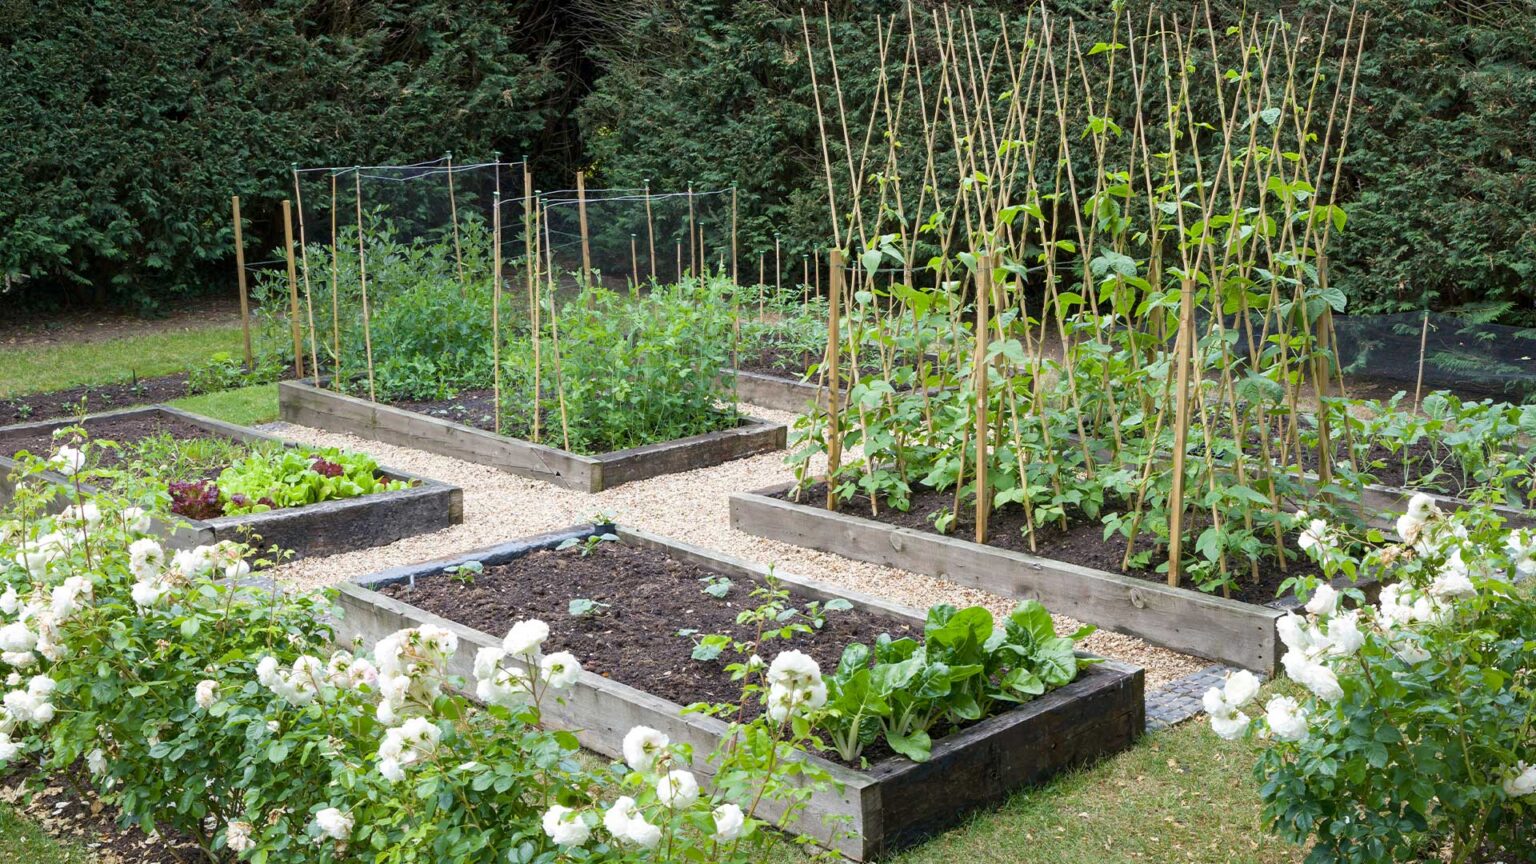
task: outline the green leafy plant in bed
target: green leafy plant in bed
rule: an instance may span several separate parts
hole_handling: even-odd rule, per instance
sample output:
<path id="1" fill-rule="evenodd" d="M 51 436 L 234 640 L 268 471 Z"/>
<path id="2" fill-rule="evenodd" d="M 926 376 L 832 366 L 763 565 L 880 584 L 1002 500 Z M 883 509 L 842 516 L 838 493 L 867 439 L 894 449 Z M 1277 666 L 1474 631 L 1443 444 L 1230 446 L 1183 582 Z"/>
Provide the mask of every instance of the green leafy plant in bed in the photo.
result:
<path id="1" fill-rule="evenodd" d="M 346 452 L 331 448 L 313 451 L 285 447 L 257 452 L 234 463 L 219 475 L 218 481 L 225 515 L 240 515 L 356 497 L 407 488 L 409 482 L 381 477 L 378 464 L 365 454 Z"/>
<path id="2" fill-rule="evenodd" d="M 984 607 L 933 606 L 928 612 L 922 641 L 881 635 L 872 647 L 859 643 L 848 645 L 834 673 L 826 677 L 827 703 L 812 723 L 845 762 L 857 762 L 867 747 L 882 739 L 891 749 L 917 762 L 929 759 L 935 730 L 950 729 L 993 715 L 1005 706 L 1026 702 L 1075 680 L 1084 661 L 1075 654 L 1076 641 L 1094 631 L 1090 626 L 1066 637 L 1056 635 L 1049 612 L 1039 602 L 1029 601 L 1017 607 L 1000 628 Z"/>

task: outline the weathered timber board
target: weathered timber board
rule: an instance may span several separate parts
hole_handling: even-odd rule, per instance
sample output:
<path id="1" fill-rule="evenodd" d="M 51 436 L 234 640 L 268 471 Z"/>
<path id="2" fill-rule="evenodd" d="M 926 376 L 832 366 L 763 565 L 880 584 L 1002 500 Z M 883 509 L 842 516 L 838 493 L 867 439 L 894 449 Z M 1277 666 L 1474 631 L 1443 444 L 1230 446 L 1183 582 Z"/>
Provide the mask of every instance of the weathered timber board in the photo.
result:
<path id="1" fill-rule="evenodd" d="M 998 804 L 1020 787 L 1042 781 L 1063 769 L 1117 752 L 1133 743 L 1144 726 L 1144 677 L 1141 669 L 1107 661 L 1090 667 L 1072 684 L 936 742 L 931 761 L 919 764 L 895 757 L 861 771 L 806 755 L 835 779 L 841 788 L 817 793 L 793 829 L 832 846 L 854 860 L 871 860 L 959 822 L 970 808 Z M 655 548 L 730 576 L 763 577 L 766 567 L 639 531 L 597 526 L 571 529 L 421 564 L 389 569 L 340 586 L 344 616 L 337 629 L 340 642 L 368 646 L 399 629 L 431 622 L 457 633 L 462 644 L 451 667 L 454 674 L 470 678 L 473 654 L 480 647 L 500 644 L 500 637 L 467 628 L 379 593 L 369 588 L 441 574 L 444 568 L 471 560 L 492 565 L 596 533 L 617 531 L 622 542 Z M 711 770 L 705 760 L 729 729 L 718 719 L 683 713 L 682 706 L 585 671 L 562 705 L 549 705 L 544 718 L 551 727 L 572 730 L 585 747 L 616 759 L 621 756 L 623 735 L 636 724 L 658 728 L 675 741 L 691 743 L 698 755 L 694 768 L 707 777 Z M 782 582 L 815 597 L 848 599 L 853 604 L 921 623 L 923 615 L 912 609 L 789 574 L 774 573 Z M 759 815 L 773 818 L 779 813 L 771 807 Z"/>
<path id="2" fill-rule="evenodd" d="M 745 533 L 950 580 L 1007 597 L 1038 600 L 1053 611 L 1118 632 L 1135 635 L 1162 646 L 1273 675 L 1283 648 L 1274 629 L 1282 611 L 1163 585 L 1065 562 L 977 544 L 965 540 L 894 526 L 769 496 L 787 490 L 787 486 L 755 493 L 732 494 L 730 505 L 731 526 Z"/>
<path id="3" fill-rule="evenodd" d="M 579 491 L 596 492 L 632 481 L 706 467 L 785 447 L 788 432 L 782 425 L 751 418 L 737 428 L 593 456 L 586 456 L 470 427 L 466 425 L 322 389 L 307 382 L 289 381 L 279 383 L 279 406 L 283 421 L 445 455 Z"/>
<path id="4" fill-rule="evenodd" d="M 260 555 L 275 546 L 301 557 L 328 555 L 387 544 L 405 537 L 436 531 L 463 522 L 462 489 L 427 478 L 382 466 L 379 472 L 390 479 L 412 481 L 414 485 L 406 489 L 261 513 L 204 520 L 178 519 L 172 522 L 156 522 L 155 531 L 173 548 L 189 548 L 228 539 L 250 544 Z M 17 431 L 53 430 L 79 424 L 89 429 L 93 422 L 124 416 L 163 415 L 245 442 L 271 442 L 291 446 L 300 445 L 272 435 L 168 406 L 147 406 L 92 414 L 80 419 L 69 418 L 0 427 L 0 436 Z M 0 505 L 14 496 L 14 483 L 10 476 L 18 462 L 0 456 Z M 50 471 L 43 476 L 54 483 L 69 485 L 69 479 Z"/>

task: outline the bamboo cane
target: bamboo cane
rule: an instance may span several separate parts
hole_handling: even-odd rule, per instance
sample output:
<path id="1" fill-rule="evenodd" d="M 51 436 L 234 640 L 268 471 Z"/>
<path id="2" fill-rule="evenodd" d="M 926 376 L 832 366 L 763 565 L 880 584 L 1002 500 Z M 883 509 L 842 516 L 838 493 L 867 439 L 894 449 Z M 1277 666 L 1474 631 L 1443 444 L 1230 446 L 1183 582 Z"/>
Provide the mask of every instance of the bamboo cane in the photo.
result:
<path id="1" fill-rule="evenodd" d="M 320 381 L 312 297 L 307 256 L 307 241 L 301 191 L 297 166 L 291 166 L 294 183 L 295 197 L 295 205 L 298 212 L 299 243 L 304 290 L 304 295 L 309 339 L 310 363 L 314 386 L 319 387 Z"/>
<path id="2" fill-rule="evenodd" d="M 376 393 L 374 367 L 371 339 L 371 323 L 366 278 L 366 268 L 364 240 L 363 213 L 361 199 L 361 167 L 354 167 L 356 214 L 358 235 L 359 279 L 361 298 L 369 397 L 370 402 L 376 402 Z"/>
<path id="3" fill-rule="evenodd" d="M 462 251 L 459 226 L 457 215 L 453 163 L 453 155 L 450 150 L 446 155 L 446 170 L 448 190 L 450 201 L 450 214 L 454 244 L 455 258 L 457 273 L 461 286 L 461 293 L 467 293 L 467 284 L 463 266 Z"/>
<path id="4" fill-rule="evenodd" d="M 282 201 L 282 211 L 284 235 L 284 251 L 286 264 L 289 301 L 289 327 L 292 340 L 295 371 L 296 378 L 302 379 L 305 375 L 300 321 L 296 266 L 294 254 L 292 204 L 287 198 Z"/>
<path id="5" fill-rule="evenodd" d="M 501 434 L 502 421 L 501 376 L 500 349 L 501 345 L 500 326 L 500 315 L 502 284 L 501 261 L 502 219 L 500 192 L 493 192 L 493 264 L 492 273 L 493 281 L 491 318 L 492 328 L 493 363 L 493 431 L 497 434 Z"/>

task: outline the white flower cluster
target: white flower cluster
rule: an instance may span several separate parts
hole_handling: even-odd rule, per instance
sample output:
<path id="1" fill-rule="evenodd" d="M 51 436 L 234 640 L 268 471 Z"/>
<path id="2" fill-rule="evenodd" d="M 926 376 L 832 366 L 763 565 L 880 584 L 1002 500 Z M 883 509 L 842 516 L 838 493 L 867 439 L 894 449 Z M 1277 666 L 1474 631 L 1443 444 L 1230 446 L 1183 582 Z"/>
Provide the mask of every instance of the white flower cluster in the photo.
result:
<path id="1" fill-rule="evenodd" d="M 657 810 L 649 819 L 634 796 L 622 796 L 602 811 L 601 825 L 616 843 L 647 849 L 655 849 L 665 834 L 661 822 L 669 811 L 683 811 L 695 806 L 700 801 L 700 788 L 696 777 L 685 768 L 675 767 L 668 737 L 658 730 L 643 725 L 630 729 L 621 743 L 626 764 L 655 790 Z M 543 829 L 553 842 L 564 847 L 581 846 L 590 838 L 597 816 L 560 805 L 549 807 L 543 817 Z M 722 803 L 712 809 L 710 815 L 714 829 L 711 839 L 721 843 L 734 842 L 747 832 L 746 814 L 735 803 Z"/>
<path id="2" fill-rule="evenodd" d="M 516 622 L 504 638 L 501 647 L 483 647 L 477 653 L 474 665 L 477 697 L 488 704 L 514 707 L 536 701 L 542 684 L 547 690 L 562 691 L 574 685 L 579 678 L 582 668 L 577 658 L 566 650 L 545 655 L 541 651 L 550 633 L 548 625 L 537 618 Z M 526 670 L 538 669 L 538 682 L 533 681 Z M 509 665 L 505 661 L 510 657 L 522 665 Z"/>
<path id="3" fill-rule="evenodd" d="M 31 677 L 25 688 L 19 688 L 6 693 L 0 706 L 0 766 L 10 762 L 20 753 L 20 744 L 13 740 L 11 734 L 21 725 L 41 726 L 53 721 L 55 710 L 50 698 L 57 684 L 53 679 L 44 675 Z"/>
<path id="4" fill-rule="evenodd" d="M 791 715 L 805 713 L 820 708 L 826 703 L 827 690 L 818 665 L 813 658 L 798 651 L 785 651 L 774 658 L 767 672 L 767 680 L 770 686 L 767 698 L 767 713 L 774 722 L 782 722 Z"/>
<path id="5" fill-rule="evenodd" d="M 148 610 L 156 607 L 177 588 L 187 585 L 193 580 L 221 572 L 226 579 L 234 580 L 249 574 L 250 567 L 243 557 L 245 548 L 229 541 L 177 551 L 167 563 L 165 550 L 155 539 L 140 538 L 129 545 L 130 569 L 137 580 L 131 589 L 131 596 L 138 609 Z"/>
<path id="6" fill-rule="evenodd" d="M 276 657 L 266 656 L 259 661 L 256 670 L 257 679 L 260 684 L 295 707 L 304 707 L 318 700 L 326 701 L 333 697 L 335 690 L 360 690 L 365 687 L 373 688 L 378 685 L 379 675 L 371 662 L 363 658 L 356 658 L 347 651 L 336 651 L 325 664 L 314 656 L 301 655 L 286 670 Z M 198 687 L 197 700 L 200 707 L 206 708 L 212 705 L 218 684 L 212 681 L 202 681 Z M 211 689 L 205 693 L 205 686 Z"/>
<path id="7" fill-rule="evenodd" d="M 1502 784 L 1504 791 L 1512 798 L 1536 796 L 1536 767 L 1522 761 L 1517 763 Z"/>
<path id="8" fill-rule="evenodd" d="M 323 809 L 315 814 L 315 823 L 320 834 L 333 840 L 344 841 L 350 838 L 354 824 L 353 817 L 349 814 L 344 813 L 337 808 L 332 807 Z"/>
<path id="9" fill-rule="evenodd" d="M 409 717 L 399 726 L 387 730 L 378 751 L 380 774 L 391 783 L 403 780 L 405 776 L 405 767 L 430 757 L 435 751 L 441 736 L 441 729 L 427 717 Z"/>
<path id="10" fill-rule="evenodd" d="M 378 721 L 391 726 L 408 714 L 428 711 L 439 693 L 446 676 L 447 661 L 457 652 L 458 640 L 454 633 L 437 625 L 426 624 L 419 627 L 399 631 L 379 641 L 374 650 L 377 666 L 378 689 L 381 699 L 377 711 Z"/>

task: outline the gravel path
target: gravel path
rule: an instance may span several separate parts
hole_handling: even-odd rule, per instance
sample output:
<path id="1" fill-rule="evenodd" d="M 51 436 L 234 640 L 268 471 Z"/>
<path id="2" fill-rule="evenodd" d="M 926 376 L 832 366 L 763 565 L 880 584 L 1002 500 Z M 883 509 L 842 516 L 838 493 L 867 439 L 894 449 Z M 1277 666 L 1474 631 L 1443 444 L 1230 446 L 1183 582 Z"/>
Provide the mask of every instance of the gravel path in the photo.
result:
<path id="1" fill-rule="evenodd" d="M 414 563 L 484 547 L 536 533 L 593 521 L 594 516 L 602 513 L 619 523 L 777 567 L 782 570 L 871 593 L 918 608 L 941 602 L 963 605 L 984 604 L 1001 616 L 1014 605 L 1011 600 L 947 581 L 754 537 L 729 528 L 728 493 L 757 489 L 793 479 L 782 453 L 771 453 L 710 468 L 632 483 L 596 494 L 579 493 L 460 460 L 305 427 L 276 422 L 262 429 L 313 445 L 336 446 L 369 453 L 382 464 L 461 486 L 464 492 L 464 523 L 439 532 L 407 538 L 386 546 L 328 557 L 302 560 L 277 568 L 274 576 L 302 588 L 327 585 L 392 566 Z M 1085 649 L 1146 668 L 1148 691 L 1208 666 L 1209 662 L 1152 646 L 1131 636 L 1101 632 L 1086 639 Z M 744 405 L 750 414 L 777 422 L 792 422 L 792 415 Z M 1071 632 L 1079 623 L 1064 616 L 1055 616 L 1059 631 Z"/>

